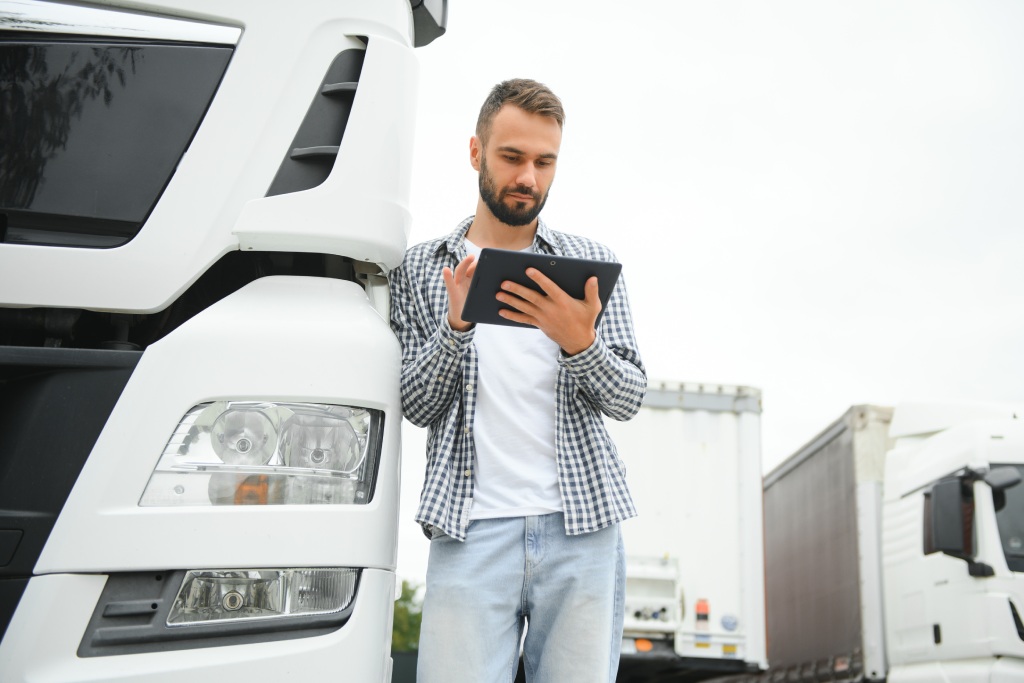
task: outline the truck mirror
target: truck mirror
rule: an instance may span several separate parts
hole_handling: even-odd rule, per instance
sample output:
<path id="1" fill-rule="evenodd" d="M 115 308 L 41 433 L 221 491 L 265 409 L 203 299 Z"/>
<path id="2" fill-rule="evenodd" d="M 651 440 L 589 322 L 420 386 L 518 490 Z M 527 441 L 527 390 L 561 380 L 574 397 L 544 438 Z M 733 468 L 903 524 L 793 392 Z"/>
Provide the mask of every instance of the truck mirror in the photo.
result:
<path id="1" fill-rule="evenodd" d="M 930 493 L 930 518 L 925 520 L 931 531 L 931 550 L 941 552 L 963 558 L 969 556 L 973 550 L 973 514 L 965 516 L 965 507 L 973 511 L 973 500 L 969 501 L 963 496 L 961 479 L 957 478 L 938 482 L 934 484 Z"/>
<path id="2" fill-rule="evenodd" d="M 990 470 L 984 477 L 984 481 L 995 491 L 1001 491 L 1015 486 L 1021 482 L 1021 476 L 1019 471 L 1016 467 L 1004 466 Z"/>

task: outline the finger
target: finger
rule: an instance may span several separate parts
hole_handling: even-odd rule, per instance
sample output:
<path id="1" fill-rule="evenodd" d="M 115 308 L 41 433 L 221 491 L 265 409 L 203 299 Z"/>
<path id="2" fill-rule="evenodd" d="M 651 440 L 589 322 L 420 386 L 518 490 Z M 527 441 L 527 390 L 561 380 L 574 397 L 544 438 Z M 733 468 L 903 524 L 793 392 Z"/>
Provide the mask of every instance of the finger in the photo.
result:
<path id="1" fill-rule="evenodd" d="M 462 279 L 471 275 L 472 270 L 475 270 L 475 255 L 470 254 L 458 264 L 455 270 L 455 275 L 457 280 L 461 281 Z"/>
<path id="2" fill-rule="evenodd" d="M 512 321 L 529 325 L 535 327 L 539 327 L 537 320 L 531 316 L 511 309 L 499 309 L 499 315 L 504 318 Z"/>
<path id="3" fill-rule="evenodd" d="M 445 266 L 442 270 L 442 275 L 444 284 L 450 300 L 454 297 L 457 297 L 459 289 L 455 273 L 450 267 Z"/>
<path id="4" fill-rule="evenodd" d="M 564 291 L 553 281 L 536 268 L 528 268 L 524 273 L 539 286 L 541 291 L 526 286 L 513 281 L 505 281 L 501 284 L 502 289 L 531 302 L 539 305 L 547 297 L 564 295 Z"/>
<path id="5" fill-rule="evenodd" d="M 527 276 L 541 287 L 545 295 L 550 296 L 554 296 L 560 294 L 564 294 L 564 291 L 552 280 L 539 270 L 535 268 L 529 268 L 525 271 Z"/>
<path id="6" fill-rule="evenodd" d="M 536 311 L 537 307 L 529 301 L 517 296 L 503 292 L 499 292 L 495 297 L 500 303 L 513 308 L 517 311 L 525 313 L 531 313 Z"/>
<path id="7" fill-rule="evenodd" d="M 587 281 L 585 285 L 585 293 L 584 300 L 588 307 L 596 307 L 599 312 L 602 308 L 599 293 L 599 284 L 596 276 L 592 276 Z"/>
<path id="8" fill-rule="evenodd" d="M 518 299 L 536 303 L 547 295 L 513 281 L 503 281 L 501 284 L 501 292 L 504 292 Z"/>
<path id="9" fill-rule="evenodd" d="M 465 276 L 470 279 L 472 278 L 479 263 L 474 259 L 467 267 L 465 272 Z"/>

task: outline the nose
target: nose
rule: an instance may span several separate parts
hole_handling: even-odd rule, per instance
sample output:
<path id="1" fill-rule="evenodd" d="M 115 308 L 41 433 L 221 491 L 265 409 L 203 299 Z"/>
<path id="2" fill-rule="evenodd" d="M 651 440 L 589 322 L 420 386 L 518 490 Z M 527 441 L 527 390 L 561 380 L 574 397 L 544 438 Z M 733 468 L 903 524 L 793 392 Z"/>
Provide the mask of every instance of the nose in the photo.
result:
<path id="1" fill-rule="evenodd" d="M 531 164 L 525 164 L 523 168 L 516 178 L 516 181 L 518 185 L 526 186 L 532 188 L 536 188 L 536 178 L 534 169 Z"/>

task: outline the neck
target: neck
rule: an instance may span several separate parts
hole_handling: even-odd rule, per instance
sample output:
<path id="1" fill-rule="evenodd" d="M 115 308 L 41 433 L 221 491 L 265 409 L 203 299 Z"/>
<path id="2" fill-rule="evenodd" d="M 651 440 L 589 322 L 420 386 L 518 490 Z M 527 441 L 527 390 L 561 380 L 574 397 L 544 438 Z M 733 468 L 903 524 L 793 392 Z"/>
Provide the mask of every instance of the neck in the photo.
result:
<path id="1" fill-rule="evenodd" d="M 496 248 L 512 250 L 522 250 L 533 244 L 538 224 L 537 218 L 528 225 L 518 226 L 511 226 L 501 222 L 494 216 L 484 202 L 479 200 L 476 215 L 466 235 L 467 239 L 480 248 Z"/>

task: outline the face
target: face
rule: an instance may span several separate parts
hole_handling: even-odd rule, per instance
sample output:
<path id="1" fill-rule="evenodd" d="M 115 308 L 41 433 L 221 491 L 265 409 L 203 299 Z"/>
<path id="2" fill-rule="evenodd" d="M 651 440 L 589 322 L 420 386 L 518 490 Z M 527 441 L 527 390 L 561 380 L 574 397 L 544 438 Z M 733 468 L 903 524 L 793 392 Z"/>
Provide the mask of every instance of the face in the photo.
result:
<path id="1" fill-rule="evenodd" d="M 511 226 L 523 226 L 532 224 L 544 206 L 554 174 L 561 138 L 561 128 L 553 118 L 529 113 L 507 104 L 494 117 L 485 148 L 475 136 L 471 142 L 471 161 L 479 173 L 480 196 L 486 206 L 499 221 Z"/>

